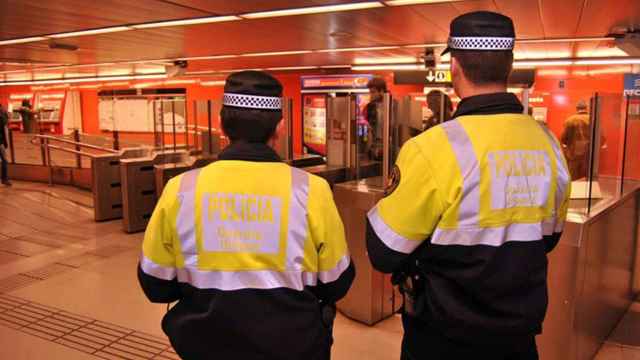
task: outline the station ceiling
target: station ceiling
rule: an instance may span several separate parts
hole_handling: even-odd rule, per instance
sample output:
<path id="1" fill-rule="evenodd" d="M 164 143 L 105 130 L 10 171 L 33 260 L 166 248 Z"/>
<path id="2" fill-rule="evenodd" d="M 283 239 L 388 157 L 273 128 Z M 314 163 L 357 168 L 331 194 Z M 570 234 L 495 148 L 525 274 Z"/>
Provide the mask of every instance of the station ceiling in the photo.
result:
<path id="1" fill-rule="evenodd" d="M 328 67 L 354 64 L 362 59 L 420 57 L 426 45 L 436 47 L 446 42 L 450 20 L 463 13 L 476 10 L 498 11 L 514 18 L 519 41 L 515 57 L 523 59 L 625 56 L 606 35 L 640 28 L 640 0 L 477 0 L 445 1 L 423 4 L 391 6 L 392 1 L 299 0 L 294 1 L 226 0 L 54 0 L 40 1 L 6 0 L 0 3 L 0 80 L 8 81 L 114 75 L 124 73 L 155 73 L 174 60 L 185 58 L 189 61 L 188 71 L 194 74 L 248 68 Z M 254 13 L 287 9 L 350 4 L 368 8 L 287 16 Z M 156 22 L 211 17 L 224 21 L 189 25 L 153 26 Z M 56 34 L 121 26 L 108 33 L 57 37 Z M 42 36 L 42 39 L 19 43 L 13 40 Z M 78 50 L 51 49 L 53 43 Z"/>

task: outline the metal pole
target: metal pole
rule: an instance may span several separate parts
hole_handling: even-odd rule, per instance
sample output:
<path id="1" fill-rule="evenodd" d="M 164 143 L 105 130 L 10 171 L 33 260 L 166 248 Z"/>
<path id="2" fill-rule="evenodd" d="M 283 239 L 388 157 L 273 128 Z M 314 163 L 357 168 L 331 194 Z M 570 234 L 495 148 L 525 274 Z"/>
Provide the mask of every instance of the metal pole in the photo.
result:
<path id="1" fill-rule="evenodd" d="M 189 152 L 189 127 L 187 106 L 186 97 L 183 101 L 184 113 L 185 138 L 186 148 L 187 152 Z"/>
<path id="2" fill-rule="evenodd" d="M 164 151 L 165 139 L 165 133 L 164 124 L 165 126 L 164 117 L 164 104 L 163 100 L 160 100 L 160 109 L 161 129 L 161 150 Z"/>
<path id="3" fill-rule="evenodd" d="M 15 149 L 14 144 L 13 133 L 12 129 L 8 129 L 9 147 L 10 147 L 11 155 L 11 161 L 14 165 L 15 163 Z"/>
<path id="4" fill-rule="evenodd" d="M 172 117 L 172 129 L 173 139 L 173 150 L 175 153 L 177 146 L 176 135 L 176 127 L 175 108 L 175 99 L 172 99 L 171 101 Z"/>
<path id="5" fill-rule="evenodd" d="M 157 123 L 157 112 L 156 103 L 155 99 L 150 101 L 154 104 L 152 105 L 153 111 L 153 122 L 154 142 L 154 147 L 158 147 L 160 144 L 158 136 Z"/>
<path id="6" fill-rule="evenodd" d="M 74 129 L 73 134 L 74 140 L 76 143 L 80 143 L 80 136 L 79 131 L 78 129 Z M 76 154 L 76 164 L 78 169 L 81 169 L 82 167 L 82 160 L 80 155 L 78 154 Z M 81 149 L 80 145 L 78 144 L 75 145 L 75 150 L 78 151 L 82 150 Z"/>
<path id="7" fill-rule="evenodd" d="M 631 100 L 630 95 L 627 95 L 626 100 L 625 123 L 623 144 L 622 165 L 621 174 L 620 193 L 621 197 L 623 194 L 625 178 L 624 179 L 625 173 L 625 168 L 627 148 L 627 140 L 629 121 L 629 104 Z"/>
<path id="8" fill-rule="evenodd" d="M 292 97 L 287 99 L 288 113 L 288 123 L 287 128 L 288 126 L 287 139 L 287 154 L 290 159 L 293 159 L 294 155 L 293 144 L 293 108 L 293 101 Z"/>
<path id="9" fill-rule="evenodd" d="M 355 173 L 355 180 L 360 180 L 360 163 L 359 142 L 358 129 L 357 116 L 356 95 L 350 95 L 348 103 L 349 125 L 349 131 L 352 135 L 351 134 L 354 145 L 353 148 L 353 154 Z"/>
<path id="10" fill-rule="evenodd" d="M 194 118 L 194 146 L 196 151 L 197 151 L 199 146 L 198 131 L 198 105 L 197 100 L 194 100 L 193 105 L 194 103 L 194 110 L 193 114 Z"/>
<path id="11" fill-rule="evenodd" d="M 382 170 L 383 186 L 386 186 L 388 183 L 390 168 L 391 157 L 390 140 L 390 104 L 391 98 L 389 93 L 385 93 L 383 99 L 382 106 L 383 120 L 382 118 L 383 130 L 383 165 Z"/>
<path id="12" fill-rule="evenodd" d="M 596 141 L 595 141 L 597 130 L 596 122 L 597 122 L 599 117 L 598 114 L 599 110 L 598 108 L 599 98 L 599 94 L 596 92 L 594 97 L 591 100 L 591 112 L 590 116 L 591 134 L 591 143 L 589 155 L 588 168 L 587 180 L 588 186 L 588 193 L 587 214 L 589 214 L 591 209 L 592 198 L 592 190 L 593 174 L 595 166 L 596 160 L 595 162 L 596 157 L 595 150 Z"/>
<path id="13" fill-rule="evenodd" d="M 53 172 L 51 160 L 51 155 L 49 147 L 49 139 L 45 139 L 44 143 L 46 148 L 46 153 L 45 151 L 46 159 L 46 164 L 48 168 L 49 176 L 49 186 L 53 186 Z"/>
<path id="14" fill-rule="evenodd" d="M 211 157 L 213 151 L 212 142 L 212 117 L 211 119 L 212 112 L 211 110 L 212 102 L 211 100 L 207 100 L 207 109 L 208 129 L 208 142 L 209 154 Z"/>
<path id="15" fill-rule="evenodd" d="M 119 132 L 120 131 L 116 130 L 112 132 L 113 142 L 113 149 L 116 150 L 120 150 L 119 136 Z"/>

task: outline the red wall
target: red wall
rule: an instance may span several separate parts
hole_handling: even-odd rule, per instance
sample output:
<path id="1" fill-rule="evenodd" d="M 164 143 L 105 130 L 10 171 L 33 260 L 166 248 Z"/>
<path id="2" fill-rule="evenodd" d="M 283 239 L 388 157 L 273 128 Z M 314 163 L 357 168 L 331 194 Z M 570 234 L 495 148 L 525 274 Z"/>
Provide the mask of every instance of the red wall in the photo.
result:
<path id="1" fill-rule="evenodd" d="M 574 69 L 555 69 L 551 71 L 539 71 L 531 98 L 542 98 L 542 102 L 532 103 L 531 106 L 543 106 L 548 108 L 548 127 L 560 138 L 565 119 L 575 112 L 575 105 L 581 99 L 587 101 L 596 91 L 603 95 L 602 110 L 602 129 L 606 138 L 607 148 L 602 151 L 600 173 L 605 174 L 619 174 L 618 165 L 621 159 L 622 131 L 621 125 L 624 119 L 622 104 L 623 75 L 621 73 L 589 75 Z M 293 98 L 293 131 L 294 151 L 298 154 L 302 152 L 302 133 L 301 84 L 300 77 L 305 73 L 275 75 L 284 85 L 284 96 Z M 110 135 L 99 130 L 98 119 L 98 98 L 96 89 L 79 89 L 81 92 L 84 133 Z M 188 104 L 195 100 L 220 100 L 223 90 L 222 86 L 208 87 L 195 84 L 172 85 L 172 87 L 186 87 Z M 423 89 L 421 85 L 393 85 L 393 73 L 381 72 L 377 74 L 384 77 L 392 94 L 398 97 L 413 93 L 422 93 Z M 121 141 L 153 143 L 153 133 L 121 133 Z M 17 87 L 0 87 L 0 101 L 6 106 L 9 94 L 31 91 L 27 85 Z M 630 127 L 633 137 L 640 140 L 640 126 L 633 123 Z M 189 123 L 193 124 L 195 120 L 193 106 L 187 109 Z M 635 177 L 640 178 L 640 166 L 628 166 Z M 197 123 L 202 126 L 206 126 L 206 114 L 199 114 Z M 219 128 L 218 114 L 213 114 L 213 126 Z M 173 141 L 168 134 L 164 142 L 169 145 Z M 637 149 L 630 149 L 632 154 L 639 156 Z M 183 142 L 185 139 L 178 137 L 177 142 Z M 560 80 L 564 80 L 564 86 L 560 87 Z"/>

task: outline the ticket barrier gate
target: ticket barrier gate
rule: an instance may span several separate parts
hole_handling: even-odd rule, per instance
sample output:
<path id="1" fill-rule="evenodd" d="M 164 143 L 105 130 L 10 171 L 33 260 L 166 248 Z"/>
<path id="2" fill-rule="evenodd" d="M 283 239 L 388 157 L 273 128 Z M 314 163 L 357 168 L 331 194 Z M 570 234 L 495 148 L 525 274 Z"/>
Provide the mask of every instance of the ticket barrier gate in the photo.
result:
<path id="1" fill-rule="evenodd" d="M 140 158 L 124 159 L 120 161 L 120 168 L 122 189 L 123 205 L 123 228 L 125 232 L 131 233 L 145 230 L 147 224 L 155 207 L 157 201 L 154 165 L 166 163 L 178 163 L 185 162 L 188 156 L 188 152 L 183 150 L 175 152 L 171 151 L 159 152 L 155 153 L 148 157 Z"/>
<path id="2" fill-rule="evenodd" d="M 327 99 L 327 152 L 325 164 L 305 162 L 302 161 L 294 165 L 323 178 L 332 186 L 336 184 L 358 178 L 366 178 L 379 175 L 381 171 L 381 162 L 367 159 L 363 149 L 358 143 L 357 107 L 354 96 L 344 96 L 342 97 L 331 97 Z"/>
<path id="3" fill-rule="evenodd" d="M 150 149 L 140 148 L 125 149 L 116 154 L 107 154 L 97 155 L 91 159 L 92 169 L 92 189 L 94 204 L 94 221 L 104 221 L 122 218 L 123 212 L 123 203 L 120 161 L 126 159 L 146 157 L 150 155 Z"/>
<path id="4" fill-rule="evenodd" d="M 355 166 L 355 176 L 346 182 L 338 183 L 333 187 L 336 204 L 344 223 L 347 240 L 352 259 L 357 269 L 356 277 L 348 294 L 336 306 L 345 316 L 368 325 L 374 324 L 396 313 L 402 305 L 402 298 L 398 290 L 392 286 L 390 275 L 379 272 L 372 267 L 367 254 L 366 243 L 366 215 L 384 195 L 384 188 L 388 181 L 390 168 L 403 142 L 410 138 L 410 129 L 422 122 L 421 118 L 411 119 L 422 114 L 416 110 L 419 105 L 407 100 L 393 101 L 387 93 L 378 107 L 378 123 L 383 129 L 376 129 L 382 136 L 382 161 L 377 163 L 378 167 L 375 172 L 368 168 L 362 156 L 363 151 L 358 151 L 358 145 L 363 143 L 358 137 L 363 135 L 363 132 L 351 134 L 354 138 L 349 142 L 355 150 L 350 153 L 351 169 Z M 353 157 L 354 152 L 359 155 Z"/>

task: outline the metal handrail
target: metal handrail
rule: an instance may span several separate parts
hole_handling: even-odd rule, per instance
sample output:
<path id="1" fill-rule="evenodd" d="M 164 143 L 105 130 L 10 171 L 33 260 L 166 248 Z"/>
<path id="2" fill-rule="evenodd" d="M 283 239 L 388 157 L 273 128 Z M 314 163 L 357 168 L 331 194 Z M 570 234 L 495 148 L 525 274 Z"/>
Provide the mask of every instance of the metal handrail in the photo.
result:
<path id="1" fill-rule="evenodd" d="M 45 139 L 49 141 L 56 141 L 81 147 L 102 151 L 113 154 L 117 154 L 118 151 L 111 149 L 94 145 L 74 141 L 60 138 L 48 135 L 34 135 L 30 141 L 32 145 L 38 145 L 33 143 L 35 139 Z M 52 145 L 47 145 L 50 146 Z"/>
<path id="2" fill-rule="evenodd" d="M 97 155 L 89 153 L 70 149 L 54 145 L 48 144 L 43 145 L 46 146 L 50 149 L 58 150 L 61 151 L 71 153 L 82 156 L 86 156 L 92 159 L 97 157 L 95 156 Z"/>

